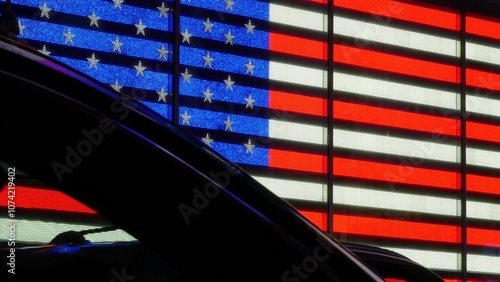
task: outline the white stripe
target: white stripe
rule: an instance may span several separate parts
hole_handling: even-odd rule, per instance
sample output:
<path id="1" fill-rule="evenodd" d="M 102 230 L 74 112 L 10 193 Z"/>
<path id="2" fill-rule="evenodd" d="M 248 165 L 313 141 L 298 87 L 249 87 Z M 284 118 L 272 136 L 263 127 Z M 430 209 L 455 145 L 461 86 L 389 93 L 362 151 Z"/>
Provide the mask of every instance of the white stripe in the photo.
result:
<path id="1" fill-rule="evenodd" d="M 394 251 L 403 255 L 424 266 L 430 269 L 441 270 L 451 270 L 453 271 L 460 270 L 461 255 L 457 253 L 447 252 L 428 251 L 411 249 L 395 248 L 385 247 L 388 249 Z"/>
<path id="2" fill-rule="evenodd" d="M 457 49 L 457 41 L 440 37 L 409 31 L 372 23 L 354 20 L 336 16 L 334 19 L 334 33 L 357 38 L 360 40 L 355 40 L 356 47 L 365 48 L 370 45 L 370 41 L 374 41 L 389 44 L 410 48 L 421 51 L 427 51 L 444 55 L 457 56 L 459 53 Z"/>
<path id="3" fill-rule="evenodd" d="M 466 57 L 467 59 L 485 62 L 492 64 L 500 65 L 500 51 L 498 48 L 467 42 L 466 45 Z"/>
<path id="4" fill-rule="evenodd" d="M 315 69 L 303 67 L 270 61 L 269 64 L 269 78 L 272 80 L 277 80 L 291 83 L 295 83 L 310 86 L 324 88 L 326 87 L 326 71 L 319 69 Z"/>
<path id="5" fill-rule="evenodd" d="M 326 185 L 319 183 L 296 181 L 274 178 L 269 178 L 263 177 L 253 176 L 256 180 L 268 188 L 272 192 L 278 196 L 283 198 L 292 199 L 307 200 L 311 201 L 324 202 L 326 201 Z"/>
<path id="6" fill-rule="evenodd" d="M 500 258 L 497 254 L 496 256 L 490 255 L 477 255 L 467 254 L 467 270 L 471 272 L 486 273 L 496 274 L 500 274 Z"/>
<path id="7" fill-rule="evenodd" d="M 15 241 L 17 242 L 38 244 L 43 243 L 48 243 L 57 235 L 62 232 L 71 230 L 78 231 L 98 228 L 99 226 L 60 223 L 54 222 L 49 222 L 21 220 L 16 220 Z M 125 241 L 135 241 L 136 239 L 124 231 L 122 230 L 116 230 L 114 231 L 104 232 L 85 235 L 85 238 L 92 242 L 102 242 Z M 3 232 L 0 232 L 1 240 L 7 240 L 9 235 L 6 231 L 11 221 L 2 217 L 0 220 L 0 226 Z"/>
<path id="8" fill-rule="evenodd" d="M 500 152 L 499 152 L 484 150 L 468 147 L 466 150 L 467 154 L 466 156 L 467 160 L 467 164 L 480 166 L 496 168 L 500 168 Z"/>
<path id="9" fill-rule="evenodd" d="M 269 119 L 269 137 L 274 138 L 290 140 L 309 143 L 318 144 L 326 144 L 325 136 L 324 132 L 325 128 L 319 126 L 315 126 L 303 124 L 294 123 L 281 120 L 275 120 Z M 293 116 L 287 116 L 287 118 L 293 120 Z"/>
<path id="10" fill-rule="evenodd" d="M 466 100 L 466 105 L 467 111 L 487 115 L 500 117 L 500 101 L 498 100 L 491 99 L 480 97 L 475 96 L 467 95 Z M 480 93 L 484 93 L 488 90 L 485 90 Z"/>
<path id="11" fill-rule="evenodd" d="M 349 92 L 358 95 L 364 95 L 373 97 L 382 98 L 437 107 L 451 109 L 459 109 L 459 104 L 457 104 L 457 93 L 441 91 L 429 88 L 408 85 L 401 83 L 390 82 L 382 80 L 373 79 L 366 77 L 352 75 L 335 72 L 333 77 L 334 79 L 334 89 L 337 90 Z"/>
<path id="12" fill-rule="evenodd" d="M 325 27 L 326 15 L 324 14 L 307 11 L 300 9 L 296 9 L 289 7 L 282 6 L 274 4 L 269 4 L 269 21 L 274 22 L 290 25 L 298 27 L 321 31 L 327 30 Z"/>
<path id="13" fill-rule="evenodd" d="M 458 200 L 428 196 L 424 196 L 386 191 L 377 191 L 369 189 L 334 185 L 333 192 L 333 200 L 335 204 L 340 204 L 353 206 L 357 206 L 386 209 L 410 212 L 418 212 L 432 214 L 454 216 L 458 216 L 460 204 Z"/>
<path id="14" fill-rule="evenodd" d="M 457 147 L 455 146 L 401 138 L 392 137 L 385 135 L 377 135 L 359 132 L 335 129 L 333 133 L 333 143 L 335 147 L 339 147 L 362 151 L 383 153 L 393 155 L 407 156 L 417 165 L 421 165 L 426 159 L 450 162 L 457 162 Z"/>
<path id="15" fill-rule="evenodd" d="M 500 221 L 500 204 L 496 204 L 480 202 L 477 202 L 469 200 L 467 202 L 467 217 L 470 218 L 474 218 L 491 220 Z"/>

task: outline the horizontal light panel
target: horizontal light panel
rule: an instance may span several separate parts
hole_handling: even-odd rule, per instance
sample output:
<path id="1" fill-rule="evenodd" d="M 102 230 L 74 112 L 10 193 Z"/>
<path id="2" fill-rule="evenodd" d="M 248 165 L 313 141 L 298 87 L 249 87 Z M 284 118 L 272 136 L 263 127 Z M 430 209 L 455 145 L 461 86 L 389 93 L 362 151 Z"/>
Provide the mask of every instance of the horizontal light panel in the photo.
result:
<path id="1" fill-rule="evenodd" d="M 500 50 L 497 48 L 477 44 L 468 42 L 466 44 L 466 56 L 468 60 L 472 60 L 484 62 L 492 64 L 500 65 Z"/>
<path id="2" fill-rule="evenodd" d="M 461 254 L 457 253 L 447 252 L 427 251 L 411 249 L 386 247 L 388 249 L 394 251 L 403 255 L 430 269 L 449 270 L 453 271 L 460 270 Z"/>
<path id="3" fill-rule="evenodd" d="M 407 156 L 413 159 L 421 165 L 426 160 L 433 160 L 451 162 L 457 162 L 457 147 L 455 146 L 434 143 L 429 138 L 428 142 L 392 137 L 385 135 L 377 135 L 359 132 L 335 129 L 333 133 L 333 143 L 335 147 L 339 147 L 369 152 L 373 152 L 403 156 Z"/>
<path id="4" fill-rule="evenodd" d="M 466 104 L 467 111 L 481 114 L 493 116 L 500 117 L 500 111 L 497 109 L 500 109 L 500 100 L 497 100 L 480 97 L 469 95 L 467 95 Z M 478 88 L 479 93 L 487 93 L 486 91 L 482 91 Z"/>
<path id="5" fill-rule="evenodd" d="M 269 79 L 304 85 L 308 86 L 324 88 L 326 86 L 325 71 L 320 69 L 316 69 L 292 65 L 270 61 L 269 64 Z"/>
<path id="6" fill-rule="evenodd" d="M 320 202 L 326 202 L 326 189 L 325 184 L 300 181 L 295 181 L 283 179 L 262 177 L 253 176 L 256 180 L 265 186 L 271 191 L 278 196 L 283 198 L 313 201 Z"/>
<path id="7" fill-rule="evenodd" d="M 441 135 L 459 136 L 459 120 L 450 118 L 433 116 L 414 113 L 402 110 L 389 109 L 378 107 L 338 101 L 334 101 L 333 106 L 333 114 L 335 119 L 340 119 L 364 123 L 381 125 L 434 133 L 436 137 L 432 139 L 445 138 Z"/>
<path id="8" fill-rule="evenodd" d="M 467 229 L 467 244 L 471 245 L 482 246 L 488 246 L 493 247 L 500 248 L 500 230 L 496 229 L 473 228 L 469 227 Z"/>
<path id="9" fill-rule="evenodd" d="M 500 28 L 500 24 L 497 19 L 488 18 L 482 18 L 471 16 L 466 16 L 466 33 L 474 34 L 482 36 L 489 37 L 495 39 L 500 39 L 500 34 L 497 32 Z"/>
<path id="10" fill-rule="evenodd" d="M 76 231 L 86 230 L 98 228 L 103 226 L 98 226 L 62 223 L 56 222 L 52 222 L 21 220 L 16 220 L 16 242 L 23 243 L 32 243 L 36 244 L 43 243 L 48 243 L 59 233 L 71 230 Z M 129 234 L 122 230 L 112 231 L 85 235 L 86 238 L 92 242 L 102 242 L 125 241 L 135 241 L 136 239 Z M 2 229 L 9 225 L 11 220 L 3 218 L 0 218 L 0 225 Z M 0 232 L 2 236 L 1 240 L 7 240 L 7 232 Z"/>
<path id="11" fill-rule="evenodd" d="M 327 59 L 327 44 L 324 42 L 318 41 L 297 37 L 274 33 L 271 33 L 269 37 L 269 50 L 274 51 L 297 55 L 307 57 L 318 59 Z"/>
<path id="12" fill-rule="evenodd" d="M 429 35 L 401 29 L 393 28 L 375 21 L 371 22 L 359 21 L 336 16 L 334 19 L 334 33 L 357 38 L 355 42 L 357 47 L 365 47 L 371 44 L 369 41 L 373 41 L 383 43 L 414 49 L 420 51 L 426 51 L 449 56 L 457 56 L 459 53 L 457 41 L 436 36 Z"/>
<path id="13" fill-rule="evenodd" d="M 403 184 L 420 185 L 453 190 L 458 190 L 460 185 L 460 173 L 456 172 L 435 170 L 422 168 L 406 163 L 402 163 L 398 165 L 392 164 L 387 164 L 378 162 L 366 161 L 335 157 L 333 161 L 333 171 L 334 175 L 358 178 L 363 179 L 383 181 L 387 182 L 388 187 L 399 183 Z"/>
<path id="14" fill-rule="evenodd" d="M 364 1 L 342 0 L 335 0 L 335 6 L 361 11 L 369 13 L 373 16 L 374 20 L 388 24 L 392 18 L 419 23 L 452 30 L 459 30 L 459 16 L 457 13 L 447 10 L 440 10 L 436 8 L 426 7 L 404 3 L 393 0 L 376 0 Z"/>
<path id="15" fill-rule="evenodd" d="M 443 91 L 400 83 L 374 79 L 366 77 L 358 76 L 335 72 L 333 75 L 334 90 L 345 91 L 352 94 L 382 98 L 405 102 L 451 109 L 458 109 L 457 100 L 458 94 L 456 93 Z"/>
<path id="16" fill-rule="evenodd" d="M 466 152 L 467 150 L 467 164 L 494 168 L 500 168 L 500 152 L 490 151 L 467 147 Z"/>
<path id="17" fill-rule="evenodd" d="M 427 241 L 446 243 L 460 243 L 460 227 L 458 226 L 436 224 L 395 220 L 367 217 L 344 215 L 334 214 L 333 223 L 334 232 L 381 237 Z"/>
<path id="18" fill-rule="evenodd" d="M 459 200 L 427 196 L 423 196 L 386 191 L 379 191 L 368 189 L 335 185 L 334 184 L 333 193 L 333 197 L 334 203 L 339 204 L 364 207 L 386 209 L 408 212 L 417 212 L 441 215 L 454 216 L 459 216 Z"/>
<path id="19" fill-rule="evenodd" d="M 333 52 L 334 62 L 347 64 L 360 67 L 389 72 L 442 81 L 446 82 L 459 83 L 458 67 L 456 66 L 402 56 L 381 52 L 369 50 L 361 47 L 353 47 L 345 45 L 335 44 Z"/>
<path id="20" fill-rule="evenodd" d="M 322 173 L 326 173 L 326 169 L 327 161 L 326 156 L 317 154 L 302 153 L 300 152 L 282 150 L 274 149 L 270 149 L 269 152 L 269 167 L 296 170 L 310 172 Z"/>
<path id="21" fill-rule="evenodd" d="M 269 120 L 269 137 L 273 138 L 284 139 L 294 141 L 310 143 L 317 144 L 325 144 L 324 127 L 301 124 L 289 122 L 282 120 Z"/>
<path id="22" fill-rule="evenodd" d="M 484 193 L 496 195 L 500 195 L 500 189 L 497 187 L 500 187 L 500 178 L 496 177 L 485 176 L 479 175 L 467 174 L 467 191 Z"/>
<path id="23" fill-rule="evenodd" d="M 269 4 L 269 21 L 297 27 L 302 28 L 310 29 L 320 31 L 324 31 L 325 16 L 324 14 L 312 12 L 274 4 Z"/>
<path id="24" fill-rule="evenodd" d="M 483 202 L 479 202 L 468 200 L 467 203 L 467 217 L 470 218 L 484 219 L 489 220 L 500 221 L 500 204 L 487 203 Z"/>
<path id="25" fill-rule="evenodd" d="M 485 255 L 467 254 L 467 270 L 471 272 L 483 273 L 500 274 L 500 256 Z M 494 280 L 483 280 L 486 281 L 496 281 Z"/>
<path id="26" fill-rule="evenodd" d="M 57 211 L 77 212 L 81 213 L 96 214 L 96 211 L 77 201 L 65 194 L 59 191 L 21 186 L 16 186 L 15 204 L 17 208 L 35 209 L 39 209 Z M 6 185 L 0 192 L 0 199 L 8 199 L 8 190 Z M 8 203 L 7 201 L 0 201 L 0 207 L 6 207 Z"/>
<path id="27" fill-rule="evenodd" d="M 500 143 L 500 125 L 492 125 L 473 122 L 468 121 L 466 125 L 466 132 L 467 138 L 496 142 Z"/>
<path id="28" fill-rule="evenodd" d="M 500 74 L 479 70 L 470 69 L 466 69 L 466 85 L 470 86 L 487 89 L 496 91 L 500 91 Z M 484 89 L 479 93 L 487 93 Z M 480 91 L 479 89 L 475 91 Z"/>
<path id="29" fill-rule="evenodd" d="M 300 113 L 313 115 L 318 116 L 327 116 L 327 105 L 326 98 L 312 97 L 302 95 L 293 93 L 281 92 L 282 91 L 269 90 L 269 108 L 275 110 L 280 110 L 271 112 L 280 118 L 294 119 L 294 113 Z"/>

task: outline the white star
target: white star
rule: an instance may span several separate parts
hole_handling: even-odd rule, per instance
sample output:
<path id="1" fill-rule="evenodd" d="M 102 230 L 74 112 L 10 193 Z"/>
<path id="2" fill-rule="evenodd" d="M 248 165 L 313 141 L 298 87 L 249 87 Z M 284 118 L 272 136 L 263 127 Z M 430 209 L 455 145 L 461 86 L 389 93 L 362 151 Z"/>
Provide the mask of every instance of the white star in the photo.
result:
<path id="1" fill-rule="evenodd" d="M 246 148 L 246 152 L 245 152 L 246 154 L 250 153 L 253 154 L 253 147 L 254 149 L 255 145 L 251 144 L 251 140 L 249 139 L 248 139 L 248 143 L 246 144 L 244 144 Z"/>
<path id="2" fill-rule="evenodd" d="M 255 27 L 255 25 L 252 25 L 251 20 L 250 21 L 249 19 L 248 24 L 244 24 L 244 26 L 245 26 L 247 30 L 246 33 L 249 34 L 247 33 L 252 33 L 252 35 Z"/>
<path id="3" fill-rule="evenodd" d="M 49 56 L 51 52 L 46 49 L 46 45 L 43 45 L 43 46 L 42 50 L 38 50 L 39 52 L 47 56 Z"/>
<path id="4" fill-rule="evenodd" d="M 203 22 L 204 28 L 205 26 L 204 32 L 212 32 L 212 27 L 215 25 L 211 23 L 208 17 L 206 21 L 207 22 Z"/>
<path id="5" fill-rule="evenodd" d="M 187 28 L 186 28 L 184 32 L 181 33 L 183 37 L 182 42 L 182 43 L 187 42 L 189 45 L 190 43 L 190 38 L 192 35 L 193 34 L 189 34 L 189 32 Z"/>
<path id="6" fill-rule="evenodd" d="M 97 27 L 99 27 L 98 22 L 98 20 L 101 18 L 96 16 L 95 12 L 92 12 L 92 15 L 90 15 L 86 16 L 90 19 L 90 26 L 95 25 Z"/>
<path id="7" fill-rule="evenodd" d="M 185 124 L 190 125 L 190 121 L 188 120 L 190 120 L 192 116 L 189 116 L 187 112 L 187 109 L 186 111 L 185 109 L 184 114 L 179 115 L 182 117 L 182 122 L 183 126 Z"/>
<path id="8" fill-rule="evenodd" d="M 236 37 L 233 35 L 232 35 L 230 30 L 227 31 L 229 32 L 223 35 L 227 38 L 226 39 L 225 44 L 230 43 L 232 46 L 233 44 L 232 40 Z"/>
<path id="9" fill-rule="evenodd" d="M 73 38 L 77 35 L 72 33 L 71 34 L 71 30 L 69 27 L 67 33 L 63 33 L 63 34 L 65 37 L 65 43 L 69 43 L 73 44 Z"/>
<path id="10" fill-rule="evenodd" d="M 143 24 L 141 19 L 139 19 L 139 23 L 134 25 L 137 27 L 137 31 L 136 35 L 137 34 L 141 33 L 139 34 L 145 35 L 145 29 L 147 26 Z"/>
<path id="11" fill-rule="evenodd" d="M 245 65 L 246 69 L 246 73 L 254 74 L 253 73 L 255 67 L 256 66 L 252 64 L 251 60 L 248 60 L 250 61 L 246 64 Z"/>
<path id="12" fill-rule="evenodd" d="M 209 87 L 207 87 L 207 89 L 204 93 L 203 91 L 204 97 L 204 102 L 208 101 L 209 103 L 213 102 L 211 100 L 211 98 L 213 95 L 212 91 L 211 93 Z"/>
<path id="13" fill-rule="evenodd" d="M 141 75 L 144 77 L 144 69 L 145 71 L 146 67 L 142 66 L 142 62 L 140 61 L 139 61 L 138 65 L 134 65 L 134 66 L 136 70 L 136 76 Z"/>
<path id="14" fill-rule="evenodd" d="M 225 131 L 230 130 L 228 131 L 232 131 L 232 127 L 233 123 L 230 119 L 229 115 L 227 118 L 228 119 L 224 121 L 225 125 Z"/>
<path id="15" fill-rule="evenodd" d="M 163 59 L 167 60 L 167 55 L 169 52 L 169 50 L 164 48 L 166 47 L 163 45 L 162 44 L 161 49 L 157 49 L 157 50 L 159 53 L 159 59 L 160 59 L 164 58 Z"/>
<path id="16" fill-rule="evenodd" d="M 97 69 L 97 63 L 101 60 L 96 59 L 95 55 L 93 52 L 91 58 L 87 58 L 87 59 L 89 62 L 89 68 L 92 68 Z"/>
<path id="17" fill-rule="evenodd" d="M 42 6 L 39 6 L 39 8 L 41 11 L 40 17 L 42 18 L 45 17 L 48 19 L 50 18 L 49 13 L 51 10 L 51 9 L 47 7 L 46 3 L 44 2 Z"/>
<path id="18" fill-rule="evenodd" d="M 121 10 L 122 9 L 121 4 L 124 3 L 124 0 L 113 0 L 114 4 L 114 7 L 112 8 L 117 8 Z"/>
<path id="19" fill-rule="evenodd" d="M 253 103 L 255 102 L 254 98 L 253 100 L 250 93 L 247 98 L 245 98 L 246 103 L 247 103 L 245 108 L 251 107 L 249 108 L 253 109 Z"/>
<path id="20" fill-rule="evenodd" d="M 165 8 L 165 4 L 163 1 L 161 7 L 157 7 L 157 8 L 160 12 L 159 18 L 160 17 L 165 16 L 163 17 L 168 18 L 168 14 L 167 13 L 170 9 L 166 7 Z"/>
<path id="21" fill-rule="evenodd" d="M 207 66 L 212 67 L 212 63 L 214 59 L 214 58 L 211 57 L 209 52 L 207 52 L 207 55 L 203 57 L 204 61 L 204 66 Z"/>
<path id="22" fill-rule="evenodd" d="M 169 93 L 164 91 L 164 87 L 162 87 L 160 91 L 157 91 L 158 96 L 159 94 L 158 101 L 158 102 L 162 100 L 163 101 L 166 103 L 166 97 Z"/>
<path id="23" fill-rule="evenodd" d="M 229 76 L 228 74 L 228 79 L 226 80 L 222 80 L 225 82 L 226 86 L 225 90 L 226 88 L 226 90 L 229 89 L 232 91 L 233 90 L 232 86 L 233 86 L 235 82 L 231 80 L 230 74 Z"/>
<path id="24" fill-rule="evenodd" d="M 231 0 L 224 0 L 224 1 L 226 4 L 226 10 L 228 10 L 228 9 L 232 11 L 234 9 L 232 8 L 235 2 Z"/>
<path id="25" fill-rule="evenodd" d="M 117 79 L 114 84 L 110 84 L 110 85 L 116 92 L 120 92 L 120 91 L 122 87 L 121 84 L 120 86 Z"/>
<path id="26" fill-rule="evenodd" d="M 113 41 L 111 41 L 113 45 L 113 52 L 115 51 L 119 51 L 117 52 L 121 53 L 121 47 L 123 44 L 123 43 L 119 41 L 118 37 Z"/>
<path id="27" fill-rule="evenodd" d="M 213 143 L 213 139 L 210 138 L 208 133 L 207 133 L 205 138 L 202 138 L 202 139 L 206 145 L 208 145 L 210 148 L 212 141 Z"/>
<path id="28" fill-rule="evenodd" d="M 23 33 L 25 28 L 27 27 L 23 25 L 22 25 L 20 20 L 18 20 L 19 34 L 21 36 L 22 36 L 25 34 Z"/>
<path id="29" fill-rule="evenodd" d="M 190 84 L 190 79 L 192 76 L 193 75 L 188 73 L 188 69 L 186 68 L 184 73 L 181 73 L 181 74 L 183 78 L 183 83 L 186 82 Z"/>

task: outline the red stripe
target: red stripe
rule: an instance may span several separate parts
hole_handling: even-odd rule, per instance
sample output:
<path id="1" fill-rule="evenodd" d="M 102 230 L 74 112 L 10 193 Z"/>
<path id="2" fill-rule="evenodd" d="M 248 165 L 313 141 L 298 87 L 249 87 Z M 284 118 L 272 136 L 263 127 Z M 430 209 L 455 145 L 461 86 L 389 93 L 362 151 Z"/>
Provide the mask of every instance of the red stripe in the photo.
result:
<path id="1" fill-rule="evenodd" d="M 447 11 L 443 8 L 438 7 L 434 8 L 430 8 L 414 5 L 398 2 L 400 1 L 382 0 L 359 1 L 351 0 L 335 0 L 334 5 L 338 7 L 342 7 L 370 13 L 373 17 L 373 21 L 383 24 L 388 24 L 392 18 L 424 24 L 453 30 L 459 30 L 460 24 L 460 18 L 458 12 L 454 12 L 451 10 Z"/>
<path id="2" fill-rule="evenodd" d="M 374 236 L 392 238 L 440 242 L 455 243 L 459 243 L 461 239 L 460 227 L 456 226 L 414 222 L 393 220 L 367 217 L 342 215 L 333 215 L 333 228 L 334 232 L 339 233 Z"/>
<path id="3" fill-rule="evenodd" d="M 326 42 L 312 40 L 296 37 L 280 34 L 274 33 L 270 33 L 269 42 L 269 49 L 273 51 L 313 58 L 327 60 L 328 56 L 328 50 Z"/>
<path id="4" fill-rule="evenodd" d="M 327 230 L 327 217 L 326 213 L 309 211 L 299 210 L 298 211 L 314 224 L 322 230 L 325 231 Z"/>
<path id="5" fill-rule="evenodd" d="M 489 20 L 485 17 L 481 18 L 477 18 L 472 16 L 466 16 L 466 33 L 474 34 L 478 35 L 492 38 L 496 39 L 500 39 L 500 35 L 497 31 L 500 30 L 500 24 L 497 19 L 491 19 Z"/>
<path id="6" fill-rule="evenodd" d="M 94 214 L 97 212 L 59 191 L 49 190 L 20 186 L 16 186 L 15 193 L 15 198 L 13 199 L 16 208 L 37 209 L 51 210 L 71 212 L 89 213 Z M 0 193 L 0 206 L 6 207 L 9 204 L 7 196 L 12 194 L 8 194 L 8 190 L 6 186 Z"/>
<path id="7" fill-rule="evenodd" d="M 301 153 L 297 152 L 280 150 L 274 149 L 269 149 L 269 167 L 295 170 L 311 172 L 322 173 L 326 173 L 326 156 L 314 154 Z"/>
<path id="8" fill-rule="evenodd" d="M 278 91 L 271 90 L 269 97 L 269 108 L 286 112 L 293 112 L 327 117 L 327 103 L 326 99 L 321 98 L 309 97 L 298 94 L 287 93 Z"/>
<path id="9" fill-rule="evenodd" d="M 466 69 L 466 84 L 469 86 L 473 86 L 481 88 L 489 89 L 494 90 L 500 90 L 500 74 L 495 74 L 488 72 L 470 69 Z M 488 94 L 490 93 L 485 93 Z"/>
<path id="10" fill-rule="evenodd" d="M 455 119 L 439 117 L 413 113 L 403 111 L 387 109 L 376 107 L 337 101 L 334 101 L 333 105 L 333 110 L 334 118 L 358 122 L 381 125 L 427 132 L 443 135 L 459 136 L 460 130 L 459 131 L 460 121 Z"/>
<path id="11" fill-rule="evenodd" d="M 467 244 L 470 245 L 488 246 L 495 247 L 500 247 L 500 230 L 493 230 L 474 228 L 467 228 Z"/>
<path id="12" fill-rule="evenodd" d="M 411 166 L 411 164 L 402 165 L 396 165 L 350 159 L 335 157 L 333 167 L 333 174 L 337 176 L 346 176 L 364 179 L 385 181 L 389 184 L 399 183 L 404 184 L 421 185 L 448 189 L 457 190 L 460 186 L 460 174 L 455 172 L 443 171 L 421 168 L 417 166 Z"/>
<path id="13" fill-rule="evenodd" d="M 467 191 L 472 192 L 477 192 L 491 194 L 496 195 L 500 195 L 500 178 L 496 177 L 480 176 L 479 175 L 467 174 L 466 179 L 467 187 Z"/>
<path id="14" fill-rule="evenodd" d="M 342 63 L 379 70 L 391 72 L 450 82 L 457 83 L 460 81 L 459 68 L 454 66 L 437 63 L 415 59 L 384 53 L 373 51 L 367 49 L 359 48 L 344 45 L 334 44 L 334 61 L 338 63 Z"/>
<path id="15" fill-rule="evenodd" d="M 466 134 L 467 138 L 474 139 L 482 140 L 500 143 L 500 126 L 496 125 L 492 125 L 484 124 L 473 122 L 467 122 L 466 127 Z"/>

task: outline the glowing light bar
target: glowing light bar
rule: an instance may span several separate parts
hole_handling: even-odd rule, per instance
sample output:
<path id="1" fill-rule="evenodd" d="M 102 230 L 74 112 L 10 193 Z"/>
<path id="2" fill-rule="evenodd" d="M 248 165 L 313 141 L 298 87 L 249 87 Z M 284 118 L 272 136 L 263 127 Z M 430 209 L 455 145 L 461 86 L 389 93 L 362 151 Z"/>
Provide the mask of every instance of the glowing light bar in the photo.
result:
<path id="1" fill-rule="evenodd" d="M 397 252 L 406 256 L 410 258 L 420 264 L 426 267 L 431 269 L 442 270 L 449 270 L 453 271 L 460 270 L 460 266 L 461 256 L 459 253 L 447 252 L 429 251 L 417 250 L 415 249 L 397 248 L 388 247 L 387 249 Z"/>
<path id="2" fill-rule="evenodd" d="M 500 223 L 500 204 L 496 204 L 483 202 L 479 202 L 468 200 L 467 203 L 467 218 L 474 218 L 490 220 L 497 221 Z"/>
<path id="3" fill-rule="evenodd" d="M 334 146 L 339 147 L 362 151 L 383 153 L 387 154 L 405 156 L 417 159 L 422 163 L 426 160 L 434 160 L 450 162 L 457 162 L 457 146 L 434 143 L 429 138 L 428 142 L 420 141 L 409 139 L 392 137 L 385 135 L 377 135 L 359 132 L 335 129 L 333 133 L 333 140 Z"/>
<path id="4" fill-rule="evenodd" d="M 317 144 L 325 144 L 326 140 L 324 132 L 326 131 L 324 127 L 288 122 L 281 120 L 269 120 L 269 137 L 296 141 Z"/>
<path id="5" fill-rule="evenodd" d="M 358 47 L 363 47 L 370 45 L 370 41 L 389 44 L 422 51 L 426 51 L 449 56 L 458 56 L 459 53 L 457 41 L 440 37 L 386 26 L 378 22 L 374 23 L 345 18 L 337 16 L 334 19 L 334 33 L 357 38 Z"/>
<path id="6" fill-rule="evenodd" d="M 469 146 L 466 151 L 467 151 L 467 163 L 473 165 L 488 167 L 496 168 L 500 168 L 500 152 L 472 148 Z"/>
<path id="7" fill-rule="evenodd" d="M 367 96 L 395 100 L 405 102 L 432 106 L 449 109 L 458 109 L 457 100 L 458 94 L 456 93 L 427 88 L 400 83 L 369 78 L 336 72 L 333 74 L 334 86 L 335 90 L 345 91 L 355 95 Z"/>
<path id="8" fill-rule="evenodd" d="M 296 27 L 310 29 L 320 31 L 325 31 L 325 19 L 326 15 L 319 13 L 312 12 L 274 4 L 269 4 L 269 21 L 289 25 L 295 26 Z"/>
<path id="9" fill-rule="evenodd" d="M 269 64 L 269 79 L 293 83 L 322 88 L 326 88 L 326 71 L 324 70 L 298 66 L 270 61 Z"/>
<path id="10" fill-rule="evenodd" d="M 333 191 L 334 195 L 333 197 L 334 203 L 353 206 L 360 206 L 374 208 L 387 209 L 408 212 L 417 212 L 441 215 L 454 216 L 459 216 L 459 200 L 443 198 L 428 196 L 424 196 L 387 191 L 379 191 L 355 187 L 349 187 L 337 185 L 334 185 Z"/>
<path id="11" fill-rule="evenodd" d="M 325 184 L 301 181 L 297 181 L 282 179 L 253 176 L 254 178 L 265 186 L 271 191 L 280 197 L 285 198 L 291 199 L 306 200 L 320 202 L 326 202 L 326 188 Z"/>
<path id="12" fill-rule="evenodd" d="M 23 243 L 31 243 L 35 244 L 44 243 L 48 243 L 57 235 L 62 232 L 71 230 L 76 231 L 86 230 L 98 228 L 103 226 L 84 225 L 78 224 L 71 224 L 56 222 L 50 222 L 31 220 L 32 221 L 18 219 L 16 222 L 16 242 Z M 86 239 L 92 242 L 103 242 L 126 241 L 136 241 L 134 237 L 122 230 L 117 230 L 100 233 L 97 233 L 85 235 Z M 8 219 L 0 218 L 0 226 L 8 226 Z M 2 232 L 2 236 L 7 236 L 7 232 Z M 2 240 L 6 240 L 8 238 L 3 237 Z"/>

